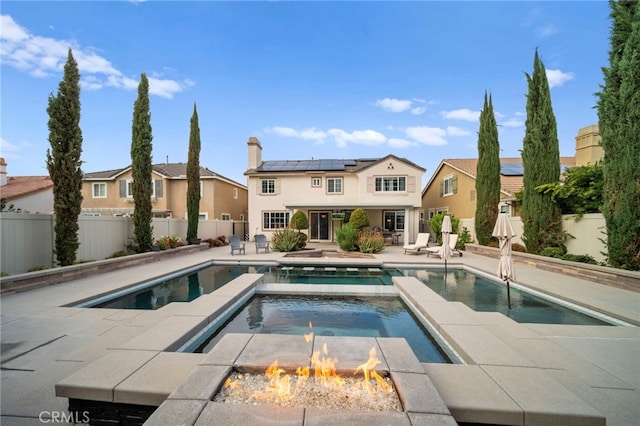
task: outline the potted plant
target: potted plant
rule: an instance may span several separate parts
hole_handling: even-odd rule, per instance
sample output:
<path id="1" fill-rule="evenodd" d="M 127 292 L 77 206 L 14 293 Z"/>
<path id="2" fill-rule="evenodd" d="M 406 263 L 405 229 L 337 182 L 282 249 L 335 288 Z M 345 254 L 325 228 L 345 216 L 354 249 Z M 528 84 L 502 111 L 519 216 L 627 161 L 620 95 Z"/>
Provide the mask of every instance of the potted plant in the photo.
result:
<path id="1" fill-rule="evenodd" d="M 168 236 L 163 236 L 159 238 L 158 237 L 157 243 L 159 247 L 160 250 L 165 250 L 169 248 L 170 246 L 170 240 Z"/>
<path id="2" fill-rule="evenodd" d="M 173 235 L 169 237 L 168 236 L 169 242 L 169 247 L 171 248 L 175 248 L 180 246 L 181 239 L 177 235 Z"/>

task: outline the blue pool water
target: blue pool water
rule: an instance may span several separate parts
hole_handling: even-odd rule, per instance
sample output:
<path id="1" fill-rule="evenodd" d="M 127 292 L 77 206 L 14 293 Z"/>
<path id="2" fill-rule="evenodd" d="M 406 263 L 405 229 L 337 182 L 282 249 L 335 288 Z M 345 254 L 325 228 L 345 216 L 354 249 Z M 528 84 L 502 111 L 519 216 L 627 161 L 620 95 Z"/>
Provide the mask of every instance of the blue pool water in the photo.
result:
<path id="1" fill-rule="evenodd" d="M 227 333 L 241 333 L 302 335 L 313 331 L 315 335 L 335 336 L 380 337 L 404 337 L 420 361 L 438 363 L 450 363 L 449 359 L 429 335 L 419 324 L 399 298 L 393 297 L 349 297 L 256 295 L 215 333 L 196 349 L 196 352 L 207 352 Z M 312 329 L 308 328 L 311 321 Z"/>
<path id="2" fill-rule="evenodd" d="M 449 270 L 446 275 L 443 270 L 408 268 L 382 268 L 365 266 L 349 267 L 315 266 L 287 266 L 213 265 L 202 269 L 171 278 L 157 280 L 130 290 L 126 294 L 103 298 L 98 301 L 82 304 L 93 307 L 129 309 L 157 309 L 171 302 L 187 302 L 217 289 L 246 272 L 264 273 L 264 283 L 273 283 L 376 285 L 387 286 L 392 285 L 392 277 L 401 275 L 416 277 L 448 301 L 460 301 L 476 311 L 500 312 L 518 322 L 527 323 L 596 325 L 611 325 L 602 320 L 516 289 L 511 288 L 511 310 L 508 306 L 506 286 L 465 270 Z"/>

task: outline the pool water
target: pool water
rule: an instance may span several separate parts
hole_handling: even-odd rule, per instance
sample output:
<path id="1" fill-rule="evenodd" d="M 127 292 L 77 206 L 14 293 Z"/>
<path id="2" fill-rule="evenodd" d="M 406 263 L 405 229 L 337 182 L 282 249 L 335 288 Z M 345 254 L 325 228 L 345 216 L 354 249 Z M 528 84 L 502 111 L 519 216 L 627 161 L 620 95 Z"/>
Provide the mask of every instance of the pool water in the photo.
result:
<path id="1" fill-rule="evenodd" d="M 444 270 L 406 269 L 403 274 L 417 278 L 446 300 L 462 302 L 475 311 L 484 312 L 499 312 L 519 323 L 532 323 L 578 325 L 612 325 L 607 322 L 569 308 L 519 290 L 512 287 L 510 291 L 511 309 L 509 305 L 506 285 L 502 285 L 488 279 L 463 270 L 449 270 L 445 275 Z"/>
<path id="2" fill-rule="evenodd" d="M 207 352 L 227 333 L 284 334 L 301 336 L 313 331 L 315 335 L 332 336 L 377 337 L 404 337 L 421 362 L 446 363 L 451 362 L 430 336 L 418 322 L 400 299 L 395 297 L 351 297 L 256 295 L 215 333 L 196 349 L 196 352 Z"/>
<path id="3" fill-rule="evenodd" d="M 245 273 L 262 273 L 264 283 L 279 283 L 353 285 L 370 285 L 391 286 L 393 276 L 411 276 L 420 280 L 445 299 L 451 301 L 460 301 L 476 311 L 499 312 L 520 323 L 566 324 L 581 325 L 611 325 L 605 321 L 511 287 L 511 308 L 509 309 L 506 286 L 484 277 L 465 270 L 456 269 L 447 271 L 434 269 L 402 268 L 382 268 L 370 266 L 347 267 L 317 266 L 289 266 L 213 265 L 172 278 L 158 279 L 129 290 L 123 294 L 107 296 L 93 302 L 86 302 L 83 306 L 126 309 L 157 309 L 171 302 L 189 302 L 202 295 L 210 293 Z"/>

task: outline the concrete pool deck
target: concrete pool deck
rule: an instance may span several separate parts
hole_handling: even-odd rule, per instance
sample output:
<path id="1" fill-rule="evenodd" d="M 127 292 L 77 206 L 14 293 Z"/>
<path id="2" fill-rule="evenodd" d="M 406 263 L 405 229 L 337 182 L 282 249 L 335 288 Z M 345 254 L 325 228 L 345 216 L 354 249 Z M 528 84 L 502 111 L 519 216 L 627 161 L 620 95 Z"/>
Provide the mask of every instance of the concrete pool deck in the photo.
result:
<path id="1" fill-rule="evenodd" d="M 211 310 L 225 308 L 224 296 L 231 299 L 238 289 L 223 287 L 228 292 L 211 298 L 204 296 L 191 303 L 176 303 L 157 311 L 134 311 L 64 307 L 71 303 L 155 277 L 209 261 L 270 262 L 282 260 L 282 252 L 253 254 L 252 245 L 248 242 L 246 255 L 231 256 L 227 246 L 20 293 L 1 296 L 2 368 L 2 415 L 0 422 L 4 425 L 26 425 L 37 424 L 67 410 L 69 399 L 56 396 L 55 385 L 85 374 L 91 384 L 87 391 L 152 398 L 157 406 L 201 364 L 205 354 L 175 354 L 164 350 L 176 345 L 169 335 L 207 323 Z M 479 422 L 499 424 L 586 424 L 635 425 L 640 415 L 640 328 L 634 327 L 566 326 L 516 323 L 499 314 L 474 312 L 460 303 L 442 301 L 411 280 L 398 284 L 435 328 L 461 355 L 466 364 L 423 364 L 424 369 L 457 422 Z M 519 283 L 636 324 L 640 323 L 640 294 L 525 266 L 515 265 Z M 391 246 L 373 259 L 313 258 L 286 258 L 287 262 L 346 264 L 373 263 L 443 265 L 439 258 L 404 253 L 401 247 Z M 466 253 L 463 258 L 452 257 L 448 265 L 461 265 L 492 274 L 497 266 L 497 259 Z M 139 389 L 151 389 L 147 396 Z"/>

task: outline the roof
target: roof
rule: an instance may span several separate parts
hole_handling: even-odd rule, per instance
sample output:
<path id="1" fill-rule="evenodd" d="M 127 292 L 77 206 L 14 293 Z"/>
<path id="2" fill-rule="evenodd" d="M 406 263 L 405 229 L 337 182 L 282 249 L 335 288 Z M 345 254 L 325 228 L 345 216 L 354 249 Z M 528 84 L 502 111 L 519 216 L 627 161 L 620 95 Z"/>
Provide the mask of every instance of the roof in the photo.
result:
<path id="1" fill-rule="evenodd" d="M 16 176 L 7 178 L 7 184 L 0 187 L 0 197 L 8 200 L 12 200 L 17 198 L 53 188 L 53 183 L 49 176 Z"/>
<path id="2" fill-rule="evenodd" d="M 397 157 L 393 155 L 389 155 L 382 158 L 337 159 L 322 159 L 300 160 L 282 160 L 264 161 L 255 169 L 246 171 L 249 173 L 277 173 L 332 172 L 349 172 L 354 173 L 380 162 L 385 161 L 391 158 L 398 160 L 424 171 L 425 169 L 406 159 Z"/>
<path id="3" fill-rule="evenodd" d="M 501 168 L 501 172 L 500 179 L 502 192 L 507 195 L 512 196 L 523 187 L 523 170 L 521 157 L 506 157 L 500 158 Z M 433 180 L 440 170 L 445 164 L 469 176 L 474 179 L 476 178 L 478 158 L 470 158 L 468 159 L 444 159 L 440 164 L 425 187 L 425 191 L 429 187 Z M 562 171 L 568 167 L 575 167 L 575 157 L 560 157 Z"/>
<path id="4" fill-rule="evenodd" d="M 186 163 L 162 163 L 158 164 L 152 165 L 153 171 L 169 179 L 186 179 Z M 110 170 L 87 173 L 84 174 L 84 180 L 114 180 L 120 175 L 130 170 L 132 165 L 125 167 L 125 168 Z M 245 186 L 231 179 L 216 173 L 203 166 L 200 166 L 200 178 L 218 178 L 243 187 Z"/>

